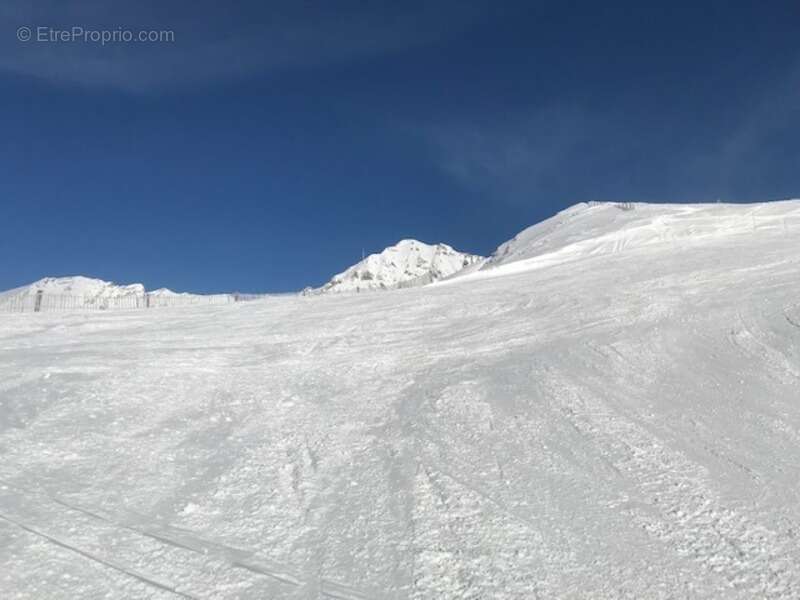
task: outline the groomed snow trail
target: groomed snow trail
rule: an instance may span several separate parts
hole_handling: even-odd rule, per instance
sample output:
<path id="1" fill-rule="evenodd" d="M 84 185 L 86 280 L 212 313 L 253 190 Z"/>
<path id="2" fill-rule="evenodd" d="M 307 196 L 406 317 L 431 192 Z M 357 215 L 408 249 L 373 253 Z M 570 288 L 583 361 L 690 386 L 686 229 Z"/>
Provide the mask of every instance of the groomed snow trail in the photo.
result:
<path id="1" fill-rule="evenodd" d="M 3 599 L 184 598 L 497 599 L 540 598 L 799 598 L 800 588 L 800 201 L 751 206 L 657 207 L 642 205 L 627 213 L 609 205 L 574 207 L 541 231 L 524 234 L 493 267 L 428 287 L 348 296 L 277 298 L 229 306 L 108 313 L 0 315 L 0 595 Z"/>

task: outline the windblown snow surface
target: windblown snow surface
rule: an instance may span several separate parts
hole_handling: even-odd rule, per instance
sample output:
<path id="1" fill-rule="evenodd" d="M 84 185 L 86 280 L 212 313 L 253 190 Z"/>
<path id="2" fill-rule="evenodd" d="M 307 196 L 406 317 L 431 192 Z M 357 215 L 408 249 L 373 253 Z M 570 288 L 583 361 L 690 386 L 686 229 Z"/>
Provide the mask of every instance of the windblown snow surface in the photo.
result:
<path id="1" fill-rule="evenodd" d="M 561 598 L 799 598 L 800 583 L 800 201 L 751 205 L 638 206 L 625 212 L 610 204 L 579 205 L 522 234 L 493 257 L 492 266 L 439 284 L 378 294 L 275 298 L 226 306 L 72 314 L 0 315 L 0 598 L 152 598 L 528 599 Z"/>

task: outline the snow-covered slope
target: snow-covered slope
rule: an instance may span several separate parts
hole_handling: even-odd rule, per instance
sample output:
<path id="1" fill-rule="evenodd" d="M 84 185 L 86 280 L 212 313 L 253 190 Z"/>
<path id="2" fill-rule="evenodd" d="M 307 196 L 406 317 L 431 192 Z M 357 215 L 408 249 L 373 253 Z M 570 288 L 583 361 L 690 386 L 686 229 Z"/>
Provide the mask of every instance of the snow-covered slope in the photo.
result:
<path id="1" fill-rule="evenodd" d="M 717 244 L 724 238 L 764 233 L 768 230 L 780 232 L 786 227 L 786 219 L 794 218 L 797 201 L 791 201 L 743 205 L 721 204 L 664 204 L 595 202 L 577 204 L 540 223 L 526 229 L 498 248 L 481 268 L 488 269 L 526 259 L 547 256 L 552 260 L 560 262 L 654 245 L 680 245 Z"/>
<path id="2" fill-rule="evenodd" d="M 416 240 L 407 239 L 385 249 L 380 253 L 372 254 L 343 272 L 334 276 L 328 283 L 314 291 L 325 292 L 355 292 L 379 289 L 388 289 L 420 286 L 448 277 L 469 266 L 484 259 L 479 256 L 459 252 L 445 244 L 430 245 Z"/>
<path id="3" fill-rule="evenodd" d="M 521 599 L 797 599 L 800 587 L 800 201 L 749 206 L 576 207 L 574 217 L 543 236 L 523 234 L 494 267 L 438 284 L 388 293 L 277 298 L 245 304 L 164 311 L 95 312 L 86 314 L 0 315 L 0 598 L 160 598 Z"/>

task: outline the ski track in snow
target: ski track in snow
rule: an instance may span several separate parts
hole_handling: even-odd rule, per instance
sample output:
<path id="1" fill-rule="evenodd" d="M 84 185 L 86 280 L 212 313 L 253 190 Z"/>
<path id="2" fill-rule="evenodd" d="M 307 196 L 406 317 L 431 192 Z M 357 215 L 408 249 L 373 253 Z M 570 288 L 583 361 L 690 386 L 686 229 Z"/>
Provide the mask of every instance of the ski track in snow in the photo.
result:
<path id="1" fill-rule="evenodd" d="M 70 523 L 70 531 L 80 530 L 81 535 L 85 536 L 93 529 L 99 529 L 105 535 L 148 538 L 144 541 L 170 546 L 158 548 L 159 557 L 166 553 L 176 554 L 183 550 L 203 556 L 202 561 L 181 559 L 182 563 L 192 564 L 191 581 L 203 578 L 202 572 L 209 569 L 211 563 L 230 571 L 241 569 L 271 578 L 281 583 L 296 587 L 306 584 L 289 567 L 259 559 L 254 551 L 231 547 L 206 539 L 190 531 L 155 522 L 134 514 L 113 516 L 95 508 L 88 509 L 48 494 L 2 482 L 0 486 L 0 497 L 6 498 L 6 505 L 12 500 L 17 511 L 29 516 L 18 518 L 0 514 L 0 518 L 40 537 L 154 587 L 168 591 L 175 595 L 190 598 L 197 598 L 189 592 L 181 591 L 176 584 L 162 580 L 155 576 L 142 574 L 134 568 L 112 560 L 90 551 L 82 550 L 79 546 L 44 532 L 30 521 L 37 519 L 29 513 L 51 512 L 53 516 L 47 515 L 50 521 L 56 520 L 60 523 Z M 370 596 L 340 583 L 322 579 L 319 583 L 319 596 L 344 600 L 360 600 Z M 150 565 L 151 569 L 157 569 L 158 565 Z M 81 515 L 90 519 L 80 519 Z M 33 505 L 37 510 L 31 511 Z"/>
<path id="2" fill-rule="evenodd" d="M 793 205 L 757 208 L 684 209 L 642 224 L 642 214 L 610 213 L 603 206 L 577 209 L 541 230 L 559 242 L 536 239 L 535 253 L 509 248 L 520 260 L 427 287 L 356 296 L 288 297 L 228 306 L 120 313 L 0 315 L 0 596 L 4 599 L 143 598 L 252 599 L 649 598 L 800 598 L 800 329 L 800 219 Z M 574 222 L 598 232 L 598 243 L 561 229 Z M 717 210 L 731 220 L 717 236 L 707 210 Z M 617 230 L 603 230 L 609 213 Z"/>

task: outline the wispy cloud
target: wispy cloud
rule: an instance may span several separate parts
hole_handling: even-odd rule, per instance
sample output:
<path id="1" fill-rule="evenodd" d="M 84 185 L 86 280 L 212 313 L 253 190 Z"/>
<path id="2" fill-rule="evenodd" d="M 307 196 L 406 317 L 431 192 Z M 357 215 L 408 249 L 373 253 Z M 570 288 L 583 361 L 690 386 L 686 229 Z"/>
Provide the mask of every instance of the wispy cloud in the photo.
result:
<path id="1" fill-rule="evenodd" d="M 542 199 L 566 203 L 597 199 L 668 201 L 757 200 L 800 196 L 796 165 L 800 155 L 796 141 L 800 133 L 800 62 L 797 67 L 784 73 L 771 84 L 736 99 L 728 116 L 704 128 L 703 113 L 715 111 L 715 106 L 697 106 L 694 113 L 659 114 L 639 110 L 625 111 L 625 107 L 638 107 L 636 97 L 621 98 L 617 107 L 551 105 L 534 109 L 512 110 L 494 118 L 462 116 L 449 122 L 418 126 L 437 166 L 460 186 L 494 200 L 525 206 Z"/>
<path id="2" fill-rule="evenodd" d="M 577 165 L 589 161 L 598 149 L 598 140 L 606 135 L 606 126 L 602 120 L 576 107 L 550 107 L 537 110 L 507 114 L 492 120 L 450 123 L 424 127 L 425 135 L 435 159 L 443 171 L 464 187 L 477 190 L 512 202 L 523 202 L 532 197 L 566 187 L 559 185 L 559 178 L 568 177 L 569 164 Z"/>
<path id="3" fill-rule="evenodd" d="M 292 0 L 230 5 L 223 2 L 158 2 L 150 0 L 135 3 L 116 0 L 83 0 L 78 2 L 9 0 L 0 7 L 5 34 L 0 42 L 0 70 L 31 76 L 52 82 L 117 88 L 140 91 L 234 79 L 288 69 L 329 64 L 401 50 L 436 42 L 466 29 L 487 9 L 488 3 L 481 0 L 457 3 L 453 1 L 379 3 L 356 7 L 351 3 L 314 3 Z M 174 32 L 174 42 L 101 44 L 82 42 L 37 42 L 36 27 L 66 29 L 77 26 L 85 29 L 168 30 Z M 14 33 L 19 26 L 32 28 L 34 39 L 20 42 Z"/>
<path id="4" fill-rule="evenodd" d="M 800 59 L 789 72 L 762 90 L 759 99 L 725 137 L 716 160 L 721 180 L 726 192 L 735 193 L 738 188 L 763 188 L 766 183 L 781 176 L 774 171 L 789 163 L 795 173 L 800 155 L 797 140 L 800 135 Z M 800 188 L 783 192 L 800 196 Z"/>

